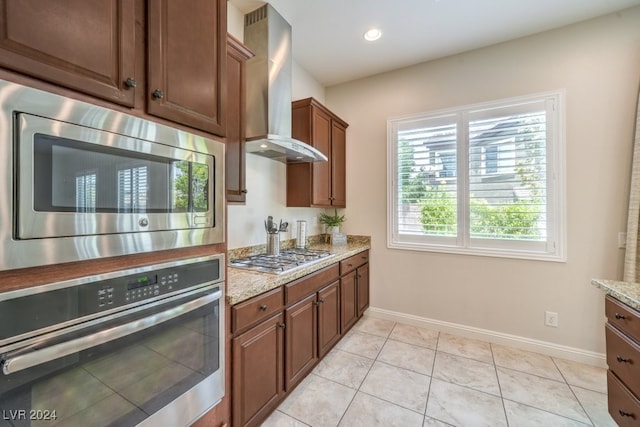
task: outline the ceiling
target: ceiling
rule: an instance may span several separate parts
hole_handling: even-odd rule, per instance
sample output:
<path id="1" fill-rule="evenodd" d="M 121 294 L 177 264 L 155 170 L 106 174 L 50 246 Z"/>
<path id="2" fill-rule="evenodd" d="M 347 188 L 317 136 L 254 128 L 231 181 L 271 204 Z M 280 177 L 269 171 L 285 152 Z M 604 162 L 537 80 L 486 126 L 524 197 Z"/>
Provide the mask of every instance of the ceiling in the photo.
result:
<path id="1" fill-rule="evenodd" d="M 293 55 L 296 61 L 324 86 L 329 86 L 525 36 L 640 5 L 640 0 L 388 0 L 270 0 L 271 5 L 293 26 Z M 228 0 L 244 14 L 266 3 L 256 0 Z M 380 28 L 384 35 L 376 42 L 365 42 L 362 34 L 373 26 Z"/>

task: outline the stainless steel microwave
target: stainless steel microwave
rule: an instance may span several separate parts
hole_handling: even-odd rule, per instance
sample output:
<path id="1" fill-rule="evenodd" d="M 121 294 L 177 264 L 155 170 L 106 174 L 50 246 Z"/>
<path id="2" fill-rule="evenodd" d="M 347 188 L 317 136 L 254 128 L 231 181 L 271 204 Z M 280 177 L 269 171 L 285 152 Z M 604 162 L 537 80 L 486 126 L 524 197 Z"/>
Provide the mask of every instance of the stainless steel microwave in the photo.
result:
<path id="1" fill-rule="evenodd" d="M 0 184 L 5 191 L 0 206 L 0 266 L 2 270 L 224 242 L 224 143 L 119 112 L 5 81 L 0 81 L 0 161 L 2 165 Z"/>

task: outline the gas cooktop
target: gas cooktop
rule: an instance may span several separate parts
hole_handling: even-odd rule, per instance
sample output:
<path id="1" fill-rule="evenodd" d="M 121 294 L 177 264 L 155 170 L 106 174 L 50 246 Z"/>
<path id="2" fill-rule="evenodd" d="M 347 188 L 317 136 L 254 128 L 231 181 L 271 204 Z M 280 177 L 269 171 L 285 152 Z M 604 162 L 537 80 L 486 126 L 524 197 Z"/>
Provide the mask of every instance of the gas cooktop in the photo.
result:
<path id="1" fill-rule="evenodd" d="M 299 268 L 313 264 L 327 258 L 334 256 L 331 252 L 324 250 L 319 250 L 295 248 L 281 250 L 280 255 L 270 255 L 262 254 L 231 260 L 228 262 L 230 267 L 245 269 L 261 272 L 275 274 L 280 274 L 287 273 Z"/>

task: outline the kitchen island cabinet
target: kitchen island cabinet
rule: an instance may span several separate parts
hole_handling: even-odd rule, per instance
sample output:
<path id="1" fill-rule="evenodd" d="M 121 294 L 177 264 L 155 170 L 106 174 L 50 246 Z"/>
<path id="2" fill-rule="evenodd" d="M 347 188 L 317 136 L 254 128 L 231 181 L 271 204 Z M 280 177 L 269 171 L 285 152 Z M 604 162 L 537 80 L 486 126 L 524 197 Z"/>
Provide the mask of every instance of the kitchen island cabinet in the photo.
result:
<path id="1" fill-rule="evenodd" d="M 609 412 L 618 425 L 622 427 L 631 426 L 637 426 L 640 422 L 640 313 L 632 308 L 623 304 L 610 296 L 606 296 L 605 311 L 608 321 L 606 327 L 607 363 L 609 367 L 607 378 Z"/>
<path id="2" fill-rule="evenodd" d="M 605 327 L 607 364 L 609 368 L 607 373 L 608 407 L 610 415 L 620 427 L 640 426 L 640 285 L 636 283 L 605 281 L 594 279 L 592 283 L 606 292 L 605 303 L 605 313 L 607 320 Z"/>
<path id="3" fill-rule="evenodd" d="M 259 426 L 285 397 L 299 384 L 342 337 L 341 316 L 341 300 L 340 259 L 335 259 L 327 265 L 322 265 L 302 277 L 283 283 L 257 295 L 245 295 L 241 301 L 233 301 L 231 326 L 233 346 L 232 365 L 232 405 L 233 409 L 232 422 L 234 426 Z M 254 278 L 256 287 L 267 286 L 269 282 L 279 283 L 279 275 L 242 272 L 239 277 Z M 234 295 L 234 287 L 243 285 L 235 281 L 233 272 L 237 269 L 231 268 L 228 286 L 230 295 Z M 353 269 L 353 273 L 364 266 L 362 254 L 358 253 L 345 258 L 361 263 Z M 357 301 L 354 305 L 354 312 L 357 321 L 358 311 Z"/>
<path id="4" fill-rule="evenodd" d="M 287 207 L 346 207 L 346 131 L 348 124 L 313 98 L 308 98 L 292 102 L 292 137 L 307 143 L 320 151 L 328 157 L 328 162 L 300 163 L 287 164 Z"/>

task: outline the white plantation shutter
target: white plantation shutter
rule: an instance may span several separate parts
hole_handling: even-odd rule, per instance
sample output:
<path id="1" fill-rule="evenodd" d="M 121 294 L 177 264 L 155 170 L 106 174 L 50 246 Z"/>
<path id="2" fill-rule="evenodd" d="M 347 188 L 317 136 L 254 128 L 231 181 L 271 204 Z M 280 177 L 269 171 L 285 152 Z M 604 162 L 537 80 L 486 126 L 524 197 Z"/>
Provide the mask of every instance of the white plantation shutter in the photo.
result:
<path id="1" fill-rule="evenodd" d="M 456 183 L 457 156 L 456 151 L 457 130 L 454 117 L 440 117 L 430 120 L 425 120 L 412 124 L 405 130 L 398 130 L 398 160 L 397 187 L 399 202 L 397 211 L 399 233 L 426 234 L 431 236 L 452 237 L 457 236 L 457 214 L 455 210 L 451 212 L 441 221 L 432 221 L 425 227 L 422 222 L 421 202 L 429 195 L 437 203 L 455 207 L 457 202 Z"/>
<path id="2" fill-rule="evenodd" d="M 93 170 L 92 172 L 86 172 L 76 176 L 76 208 L 78 212 L 95 212 L 96 208 L 96 195 L 97 175 Z"/>
<path id="3" fill-rule="evenodd" d="M 118 210 L 124 212 L 128 212 L 145 211 L 147 207 L 148 185 L 147 174 L 147 166 L 134 167 L 118 170 Z"/>
<path id="4" fill-rule="evenodd" d="M 560 129 L 560 92 L 460 108 L 448 111 L 393 119 L 389 121 L 389 247 L 555 260 L 564 260 L 563 217 L 563 182 L 561 171 L 563 144 Z"/>

